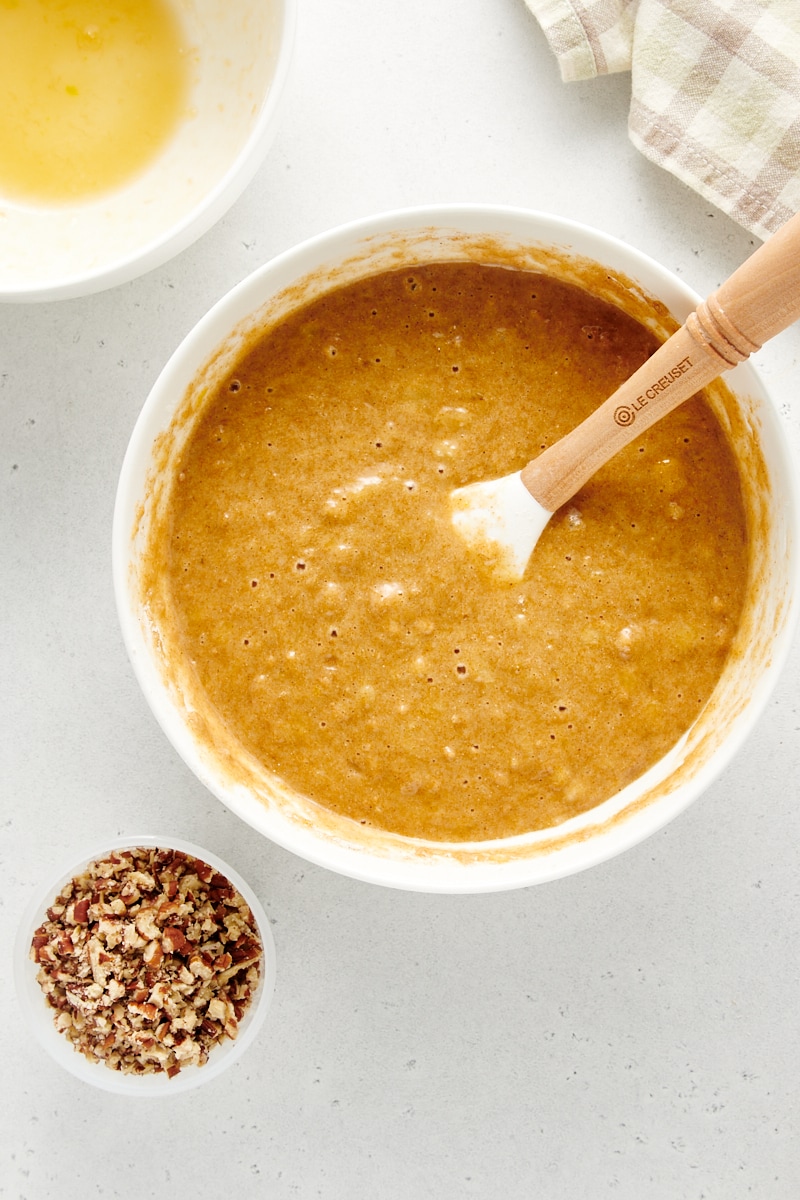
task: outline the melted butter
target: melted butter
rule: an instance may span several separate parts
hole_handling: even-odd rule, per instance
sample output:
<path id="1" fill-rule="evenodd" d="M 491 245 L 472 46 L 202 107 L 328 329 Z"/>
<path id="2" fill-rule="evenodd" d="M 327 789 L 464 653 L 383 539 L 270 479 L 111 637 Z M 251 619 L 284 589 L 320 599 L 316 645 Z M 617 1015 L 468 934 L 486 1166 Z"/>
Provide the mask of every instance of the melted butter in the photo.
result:
<path id="1" fill-rule="evenodd" d="M 172 135 L 184 111 L 188 76 L 178 21 L 166 0 L 0 0 L 0 45 L 3 51 L 3 69 L 0 73 L 0 189 L 8 198 L 43 203 L 71 201 L 106 192 L 130 180 L 153 160 Z"/>

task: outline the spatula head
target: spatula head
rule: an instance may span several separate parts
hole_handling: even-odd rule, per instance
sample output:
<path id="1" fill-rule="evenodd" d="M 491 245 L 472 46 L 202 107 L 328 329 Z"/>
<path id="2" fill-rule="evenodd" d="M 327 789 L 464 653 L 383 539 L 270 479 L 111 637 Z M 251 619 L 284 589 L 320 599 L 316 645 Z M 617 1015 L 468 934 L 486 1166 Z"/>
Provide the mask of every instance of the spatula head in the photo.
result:
<path id="1" fill-rule="evenodd" d="M 532 551 L 552 515 L 535 500 L 521 480 L 520 471 L 499 479 L 472 484 L 453 490 L 450 498 L 453 525 L 468 546 L 488 564 L 496 578 L 509 582 L 517 582 L 523 577 Z"/>

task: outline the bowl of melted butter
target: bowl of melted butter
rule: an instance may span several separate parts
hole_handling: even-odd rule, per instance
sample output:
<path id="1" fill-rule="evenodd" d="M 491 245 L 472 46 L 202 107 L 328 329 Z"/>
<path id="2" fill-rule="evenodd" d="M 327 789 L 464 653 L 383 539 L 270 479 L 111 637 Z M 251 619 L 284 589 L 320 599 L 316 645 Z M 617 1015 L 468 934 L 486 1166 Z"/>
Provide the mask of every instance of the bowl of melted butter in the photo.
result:
<path id="1" fill-rule="evenodd" d="M 0 300 L 49 300 L 86 294 L 126 281 L 162 263 L 192 243 L 228 209 L 263 161 L 274 136 L 294 39 L 296 0 L 225 4 L 215 0 L 30 0 L 0 6 L 0 36 L 5 64 L 0 83 Z"/>
<path id="2" fill-rule="evenodd" d="M 143 692 L 175 749 L 216 796 L 259 832 L 309 860 L 369 882 L 434 892 L 473 892 L 525 886 L 584 869 L 640 842 L 691 803 L 731 760 L 763 709 L 787 652 L 796 611 L 798 500 L 778 416 L 754 368 L 746 363 L 640 435 L 552 518 L 520 583 L 499 583 L 451 529 L 448 498 L 454 487 L 514 471 L 590 413 L 684 320 L 699 298 L 656 263 L 595 230 L 525 210 L 464 206 L 389 213 L 326 233 L 268 263 L 218 303 L 173 354 L 142 410 L 121 473 L 114 522 L 114 577 L 123 635 Z"/>

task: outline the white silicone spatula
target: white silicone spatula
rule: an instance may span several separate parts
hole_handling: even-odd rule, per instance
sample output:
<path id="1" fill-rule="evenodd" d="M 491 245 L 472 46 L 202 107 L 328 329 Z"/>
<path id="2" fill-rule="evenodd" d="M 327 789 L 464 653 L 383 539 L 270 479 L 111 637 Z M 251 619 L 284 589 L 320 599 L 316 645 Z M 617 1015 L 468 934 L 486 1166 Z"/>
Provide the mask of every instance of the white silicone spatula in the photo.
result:
<path id="1" fill-rule="evenodd" d="M 499 479 L 471 484 L 455 490 L 451 495 L 452 521 L 466 542 L 490 560 L 497 576 L 510 580 L 521 579 L 533 549 L 553 513 L 569 500 L 602 465 L 649 427 L 724 372 L 760 348 L 762 344 L 800 318 L 800 217 L 799 213 L 753 253 L 712 296 L 700 304 L 686 321 L 617 391 L 577 427 L 520 470 Z"/>

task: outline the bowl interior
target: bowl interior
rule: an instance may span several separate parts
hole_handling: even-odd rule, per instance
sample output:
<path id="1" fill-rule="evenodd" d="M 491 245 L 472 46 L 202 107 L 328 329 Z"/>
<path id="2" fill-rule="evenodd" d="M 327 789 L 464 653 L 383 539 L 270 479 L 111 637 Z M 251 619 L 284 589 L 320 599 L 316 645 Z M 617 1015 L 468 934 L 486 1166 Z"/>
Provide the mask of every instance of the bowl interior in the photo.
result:
<path id="1" fill-rule="evenodd" d="M 249 884 L 236 872 L 214 854 L 190 843 L 166 837 L 148 835 L 106 842 L 63 869 L 48 883 L 39 887 L 29 902 L 20 924 L 14 949 L 14 974 L 18 999 L 26 1021 L 35 1037 L 54 1060 L 81 1081 L 113 1093 L 132 1096 L 165 1097 L 194 1088 L 213 1079 L 239 1059 L 256 1037 L 263 1024 L 272 1000 L 276 974 L 276 953 L 270 925 L 262 906 Z M 207 863 L 226 876 L 248 903 L 261 935 L 263 955 L 259 987 L 241 1021 L 237 1038 L 225 1040 L 214 1047 L 203 1067 L 188 1066 L 171 1080 L 164 1073 L 138 1076 L 124 1074 L 88 1060 L 55 1028 L 52 1010 L 47 1004 L 36 978 L 38 968 L 29 956 L 33 933 L 46 918 L 46 911 L 63 886 L 90 863 L 113 850 L 135 847 L 156 847 L 180 850 Z"/>
<path id="2" fill-rule="evenodd" d="M 587 284 L 667 336 L 695 307 L 698 297 L 662 268 L 625 245 L 585 227 L 518 210 L 463 207 L 388 214 L 325 234 L 278 258 L 234 289 L 200 322 L 171 359 L 145 405 L 131 441 L 120 480 L 114 526 L 114 576 L 123 633 L 133 666 L 153 711 L 176 749 L 211 791 L 257 830 L 307 859 L 368 881 L 428 891 L 481 891 L 529 885 L 586 868 L 638 842 L 681 811 L 715 778 L 740 746 L 764 706 L 786 655 L 796 611 L 798 502 L 791 465 L 777 415 L 754 368 L 745 363 L 727 376 L 726 386 L 712 391 L 712 401 L 738 455 L 748 509 L 752 562 L 749 597 L 738 638 L 714 694 L 694 726 L 662 761 L 614 798 L 554 828 L 502 841 L 468 844 L 427 843 L 363 828 L 287 791 L 231 746 L 222 727 L 197 737 L 195 715 L 178 666 L 162 662 L 158 636 L 139 596 L 139 570 L 150 524 L 168 498 L 170 465 L 179 453 L 206 388 L 229 368 L 250 331 L 336 284 L 402 264 L 474 258 L 553 272 L 572 282 Z"/>
<path id="3" fill-rule="evenodd" d="M 295 0 L 239 0 L 233 5 L 220 0 L 184 0 L 174 7 L 181 26 L 189 68 L 189 93 L 185 114 L 168 144 L 146 170 L 121 188 L 87 202 L 54 206 L 25 204 L 0 196 L 0 299 L 29 300 L 61 298 L 93 292 L 143 273 L 189 245 L 226 210 L 259 167 L 274 135 L 278 105 L 288 70 L 295 25 Z"/>

